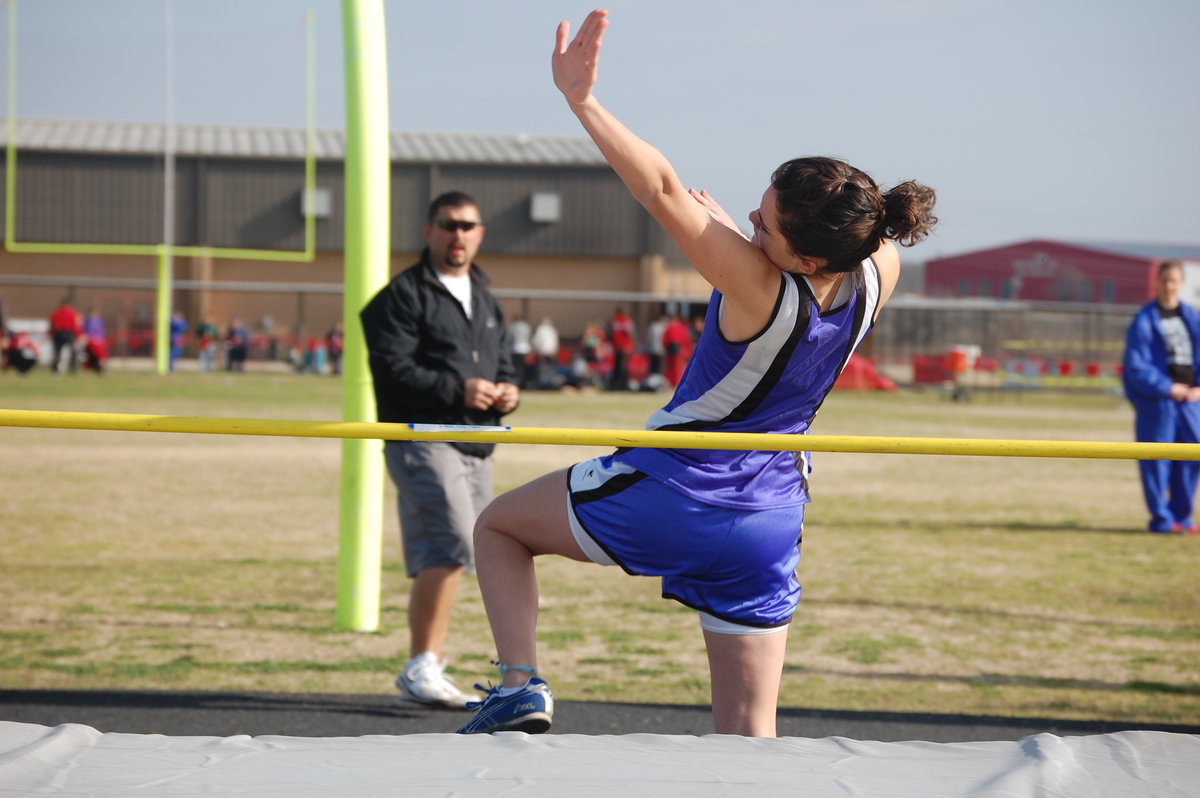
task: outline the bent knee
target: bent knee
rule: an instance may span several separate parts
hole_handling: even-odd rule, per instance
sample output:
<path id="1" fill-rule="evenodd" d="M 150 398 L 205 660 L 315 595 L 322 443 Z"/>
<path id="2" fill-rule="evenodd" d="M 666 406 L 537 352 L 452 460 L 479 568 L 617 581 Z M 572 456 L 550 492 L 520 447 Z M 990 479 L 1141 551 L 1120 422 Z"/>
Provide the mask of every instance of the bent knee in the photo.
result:
<path id="1" fill-rule="evenodd" d="M 475 521 L 473 534 L 477 541 L 482 534 L 486 534 L 489 530 L 493 530 L 499 523 L 500 514 L 494 509 L 497 500 L 493 499 L 482 511 Z"/>
<path id="2" fill-rule="evenodd" d="M 475 521 L 474 530 L 474 538 L 478 542 L 481 537 L 485 537 L 489 534 L 505 534 L 513 537 L 527 523 L 524 519 L 525 512 L 520 501 L 514 496 L 514 492 L 509 492 L 495 498 L 485 506 Z"/>

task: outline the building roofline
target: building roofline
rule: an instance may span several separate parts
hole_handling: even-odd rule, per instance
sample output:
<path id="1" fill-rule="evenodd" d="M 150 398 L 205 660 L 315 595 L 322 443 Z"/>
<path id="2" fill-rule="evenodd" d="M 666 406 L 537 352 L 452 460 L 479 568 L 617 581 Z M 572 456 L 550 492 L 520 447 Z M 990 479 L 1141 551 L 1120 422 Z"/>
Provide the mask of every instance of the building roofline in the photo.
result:
<path id="1" fill-rule="evenodd" d="M 587 137 L 404 131 L 389 134 L 390 158 L 395 163 L 425 163 L 493 165 L 608 167 L 596 145 Z M 17 119 L 15 140 L 18 150 L 71 153 L 101 153 L 113 155 L 163 155 L 168 141 L 166 128 L 161 123 L 35 119 Z M 177 124 L 172 126 L 174 154 L 182 156 L 276 159 L 303 159 L 307 153 L 307 129 L 217 125 Z M 345 136 L 341 130 L 319 130 L 314 132 L 313 153 L 318 160 L 342 160 L 345 154 Z M 7 147 L 7 125 L 0 125 L 0 143 Z"/>
<path id="2" fill-rule="evenodd" d="M 985 253 L 1021 247 L 1053 246 L 1118 256 L 1138 260 L 1178 260 L 1193 261 L 1200 260 L 1200 244 L 1183 244 L 1164 242 L 1119 242 L 1087 241 L 1046 238 L 1031 238 L 994 246 L 971 250 L 927 260 L 926 265 L 947 261 L 952 261 Z"/>

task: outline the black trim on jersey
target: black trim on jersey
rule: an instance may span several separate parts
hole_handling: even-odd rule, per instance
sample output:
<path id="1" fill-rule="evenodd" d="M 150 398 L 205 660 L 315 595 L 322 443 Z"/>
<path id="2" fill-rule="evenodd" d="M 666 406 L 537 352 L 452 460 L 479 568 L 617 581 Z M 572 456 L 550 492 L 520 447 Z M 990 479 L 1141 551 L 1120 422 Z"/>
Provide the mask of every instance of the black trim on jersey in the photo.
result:
<path id="1" fill-rule="evenodd" d="M 851 331 L 844 354 L 833 379 L 819 402 L 813 407 L 813 418 L 822 406 L 855 350 L 859 334 L 863 328 L 866 315 L 865 286 L 866 276 L 861 266 L 860 269 L 853 273 L 853 286 L 857 300 L 854 311 L 854 319 Z M 872 262 L 874 270 L 878 271 Z"/>
<path id="2" fill-rule="evenodd" d="M 590 497 L 583 502 L 577 502 L 578 494 L 570 490 L 571 485 L 570 475 L 573 470 L 582 464 L 577 464 L 567 471 L 567 491 L 570 504 L 569 512 L 591 541 L 599 548 L 618 566 L 626 573 L 632 576 L 643 576 L 628 568 L 621 558 L 617 556 L 589 530 L 587 525 L 575 510 L 577 504 L 602 498 L 599 494 L 603 491 L 603 487 L 581 493 Z M 612 495 L 636 483 L 646 476 L 643 472 L 636 472 L 629 475 L 622 475 L 622 477 L 634 477 L 633 481 L 628 481 L 619 488 L 608 492 L 607 495 Z M 620 477 L 609 480 L 609 484 L 614 481 Z"/>
<path id="3" fill-rule="evenodd" d="M 697 420 L 676 424 L 664 425 L 655 429 L 673 431 L 691 431 L 707 429 L 742 420 L 752 413 L 774 388 L 782 377 L 792 356 L 811 320 L 811 303 L 800 302 L 796 318 L 788 337 L 777 353 L 771 364 L 743 401 L 723 418 L 714 420 Z M 796 275 L 784 273 L 795 282 L 802 283 L 801 279 Z M 781 288 L 781 298 L 775 313 L 781 305 L 783 292 Z"/>
<path id="4" fill-rule="evenodd" d="M 750 627 L 767 629 L 784 627 L 790 624 L 792 620 L 792 615 L 785 621 L 774 623 L 765 623 L 751 622 L 723 614 L 687 601 L 676 595 L 664 591 L 660 594 L 662 598 L 676 601 L 694 610 L 703 612 L 719 619 L 733 624 Z"/>
<path id="5" fill-rule="evenodd" d="M 852 332 L 846 350 L 836 373 L 839 377 L 856 347 L 858 337 L 864 326 L 866 314 L 865 287 L 865 276 L 861 269 L 853 275 L 853 287 L 858 300 L 856 304 Z"/>
<path id="6" fill-rule="evenodd" d="M 579 491 L 572 491 L 570 495 L 574 504 L 582 504 L 606 498 L 615 495 L 645 479 L 648 475 L 639 471 L 627 474 L 619 474 L 609 479 L 602 485 L 594 489 Z"/>
<path id="7" fill-rule="evenodd" d="M 786 277 L 786 273 L 780 271 L 780 287 L 775 302 L 768 320 L 758 332 L 743 340 L 733 341 L 726 337 L 720 328 L 720 310 L 724 300 L 724 295 L 721 295 L 717 318 L 717 332 L 721 340 L 731 346 L 747 346 L 767 333 L 779 312 L 786 294 L 786 287 L 783 281 Z"/>
<path id="8" fill-rule="evenodd" d="M 882 278 L 877 265 L 872 256 L 867 259 L 871 264 L 874 272 L 877 295 L 876 307 L 870 323 L 874 325 L 883 306 Z M 865 289 L 865 278 L 863 285 Z"/>
<path id="9" fill-rule="evenodd" d="M 806 496 L 811 496 L 811 494 L 807 477 L 803 472 L 802 463 L 802 452 L 793 450 L 792 454 L 795 470 L 799 473 L 801 488 Z"/>

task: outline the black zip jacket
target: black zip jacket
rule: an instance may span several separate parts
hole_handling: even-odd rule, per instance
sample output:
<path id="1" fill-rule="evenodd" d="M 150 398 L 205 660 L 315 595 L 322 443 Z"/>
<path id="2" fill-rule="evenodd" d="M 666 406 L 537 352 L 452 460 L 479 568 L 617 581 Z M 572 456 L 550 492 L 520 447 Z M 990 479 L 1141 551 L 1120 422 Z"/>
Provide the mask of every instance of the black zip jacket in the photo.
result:
<path id="1" fill-rule="evenodd" d="M 496 410 L 480 411 L 464 407 L 464 381 L 477 376 L 496 382 L 516 383 L 503 311 L 487 288 L 490 279 L 474 264 L 470 265 L 472 316 L 469 320 L 461 304 L 438 279 L 426 249 L 420 261 L 393 278 L 360 312 L 374 385 L 378 417 L 380 422 L 494 425 L 501 419 Z M 495 444 L 456 442 L 451 445 L 470 456 L 488 457 Z"/>

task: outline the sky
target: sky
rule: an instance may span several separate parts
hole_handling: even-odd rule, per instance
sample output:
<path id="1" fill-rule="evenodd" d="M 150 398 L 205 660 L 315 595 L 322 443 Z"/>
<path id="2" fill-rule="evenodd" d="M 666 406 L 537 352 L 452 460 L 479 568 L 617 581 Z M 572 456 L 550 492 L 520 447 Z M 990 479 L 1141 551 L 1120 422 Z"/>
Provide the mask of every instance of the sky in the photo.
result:
<path id="1" fill-rule="evenodd" d="M 919 261 L 1040 237 L 1073 241 L 1200 245 L 1200 3 L 1195 0 L 654 0 L 612 0 L 596 94 L 613 113 L 670 159 L 686 185 L 707 189 L 739 221 L 757 206 L 774 167 L 792 157 L 821 154 L 840 157 L 869 173 L 885 187 L 912 178 L 937 190 L 939 227 L 910 257 Z M 341 4 L 336 0 L 18 0 L 17 117 L 26 118 L 160 122 L 192 123 L 302 128 L 305 124 L 305 14 L 312 10 L 317 31 L 317 127 L 345 129 Z M 584 136 L 550 79 L 549 57 L 560 18 L 577 27 L 592 6 L 558 0 L 460 0 L 456 3 L 384 1 L 390 124 L 393 131 Z M 10 26 L 6 12 L 1 22 L 6 53 Z M 165 78 L 169 50 L 174 79 Z"/>

